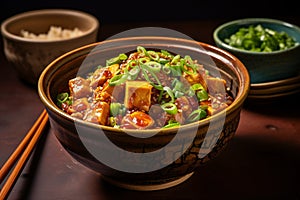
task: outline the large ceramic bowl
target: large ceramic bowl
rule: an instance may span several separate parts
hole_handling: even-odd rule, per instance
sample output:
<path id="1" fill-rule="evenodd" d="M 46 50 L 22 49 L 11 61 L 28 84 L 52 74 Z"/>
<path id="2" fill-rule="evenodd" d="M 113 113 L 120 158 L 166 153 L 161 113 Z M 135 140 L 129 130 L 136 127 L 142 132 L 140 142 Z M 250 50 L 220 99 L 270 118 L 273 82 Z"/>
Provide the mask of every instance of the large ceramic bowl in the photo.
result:
<path id="1" fill-rule="evenodd" d="M 300 61 L 299 57 L 300 53 L 300 28 L 297 26 L 284 21 L 274 19 L 262 18 L 246 18 L 244 19 L 240 19 L 227 22 L 218 26 L 215 30 L 213 34 L 213 38 L 217 46 L 231 53 L 241 60 L 248 70 L 250 75 L 251 80 L 251 84 L 258 84 L 282 80 L 300 75 Z M 240 49 L 232 46 L 225 42 L 225 38 L 230 38 L 231 35 L 235 33 L 241 28 L 247 28 L 251 25 L 255 26 L 260 25 L 264 27 L 275 31 L 279 33 L 284 32 L 286 33 L 296 41 L 297 45 L 287 49 L 274 51 L 270 52 L 256 52 L 248 50 Z"/>
<path id="2" fill-rule="evenodd" d="M 184 39 L 165 37 L 130 37 L 109 40 L 88 45 L 69 52 L 58 58 L 48 65 L 41 75 L 38 84 L 39 95 L 49 114 L 51 126 L 59 142 L 73 157 L 85 166 L 102 175 L 103 179 L 121 187 L 137 190 L 156 190 L 174 186 L 186 180 L 201 166 L 218 155 L 226 146 L 234 135 L 239 124 L 240 114 L 243 103 L 248 94 L 250 82 L 248 72 L 242 63 L 234 56 L 218 48 L 207 44 Z M 56 97 L 59 92 L 68 90 L 68 80 L 77 76 L 87 74 L 93 66 L 104 65 L 106 60 L 122 53 L 134 51 L 137 46 L 166 50 L 181 55 L 189 55 L 203 64 L 216 76 L 224 78 L 228 82 L 226 86 L 234 98 L 233 103 L 224 110 L 204 120 L 176 127 L 163 129 L 147 129 L 143 130 L 114 128 L 82 121 L 68 115 L 56 106 Z"/>
<path id="3" fill-rule="evenodd" d="M 90 43 L 96 42 L 98 34 L 99 24 L 98 20 L 93 16 L 88 13 L 76 10 L 64 9 L 44 9 L 40 10 L 29 11 L 12 16 L 2 22 L 1 27 L 2 39 L 3 37 L 4 52 L 7 59 L 16 70 L 20 78 L 31 84 L 36 85 L 40 74 L 45 67 L 52 61 L 59 56 L 71 50 Z M 52 38 L 38 39 L 41 34 L 48 35 L 52 34 Z M 27 36 L 33 34 L 36 36 L 30 38 Z M 81 33 L 80 35 L 76 34 L 78 29 Z M 51 26 L 53 29 L 50 31 Z"/>

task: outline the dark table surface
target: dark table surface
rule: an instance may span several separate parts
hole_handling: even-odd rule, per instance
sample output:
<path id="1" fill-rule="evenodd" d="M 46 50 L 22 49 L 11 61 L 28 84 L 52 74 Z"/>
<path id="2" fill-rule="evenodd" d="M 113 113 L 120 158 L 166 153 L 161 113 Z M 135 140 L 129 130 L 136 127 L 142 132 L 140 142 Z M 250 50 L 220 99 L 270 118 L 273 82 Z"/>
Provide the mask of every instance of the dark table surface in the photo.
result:
<path id="1" fill-rule="evenodd" d="M 10 193 L 8 199 L 15 200 L 19 199 L 42 200 L 69 200 L 86 199 L 90 200 L 101 199 L 211 199 L 300 199 L 300 107 L 299 103 L 300 93 L 274 100 L 268 99 L 258 102 L 247 99 L 241 114 L 240 124 L 234 137 L 227 148 L 216 158 L 197 170 L 191 178 L 179 185 L 165 190 L 145 192 L 127 190 L 110 185 L 102 180 L 100 176 L 77 162 L 64 150 L 55 137 L 50 127 L 47 128 Z M 0 148 L 0 167 L 4 164 L 7 159 L 31 127 L 44 108 L 37 93 L 37 88 L 26 84 L 18 78 L 15 71 L 6 60 L 2 50 L 0 56 Z M 119 32 L 132 28 L 147 26 L 156 26 L 170 28 L 186 34 L 196 40 L 213 44 L 212 35 L 214 28 L 225 20 L 204 20 L 169 22 L 160 22 L 117 24 L 102 24 L 99 34 L 99 41 Z M 300 26 L 300 19 L 294 18 L 287 20 Z"/>

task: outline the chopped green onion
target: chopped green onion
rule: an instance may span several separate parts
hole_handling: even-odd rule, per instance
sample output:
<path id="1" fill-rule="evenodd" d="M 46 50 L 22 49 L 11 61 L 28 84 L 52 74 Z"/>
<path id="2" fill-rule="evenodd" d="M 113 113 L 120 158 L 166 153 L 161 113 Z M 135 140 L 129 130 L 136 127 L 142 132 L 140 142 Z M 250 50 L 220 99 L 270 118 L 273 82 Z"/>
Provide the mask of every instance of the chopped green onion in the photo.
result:
<path id="1" fill-rule="evenodd" d="M 187 92 L 186 93 L 187 95 L 191 97 L 195 95 L 195 91 L 190 88 L 189 88 Z"/>
<path id="2" fill-rule="evenodd" d="M 171 72 L 170 67 L 166 65 L 163 65 L 162 70 L 165 74 L 170 74 Z"/>
<path id="3" fill-rule="evenodd" d="M 173 103 L 167 102 L 169 103 L 165 103 L 161 105 L 162 109 L 169 114 L 173 114 L 172 115 L 176 114 L 178 110 L 176 105 Z"/>
<path id="4" fill-rule="evenodd" d="M 123 61 L 127 59 L 127 55 L 123 53 L 119 54 L 119 58 L 122 62 Z"/>
<path id="5" fill-rule="evenodd" d="M 112 102 L 110 105 L 110 112 L 111 116 L 117 116 L 118 115 L 121 108 L 121 103 L 116 103 Z"/>
<path id="6" fill-rule="evenodd" d="M 153 72 L 159 72 L 161 68 L 161 64 L 157 62 L 151 61 L 148 62 L 143 65 L 146 65 L 147 69 L 152 71 Z"/>
<path id="7" fill-rule="evenodd" d="M 200 105 L 199 108 L 203 110 L 207 110 L 208 109 L 208 105 L 204 104 L 205 105 Z"/>
<path id="8" fill-rule="evenodd" d="M 164 89 L 163 90 L 167 92 L 167 93 L 171 99 L 170 101 L 172 104 L 175 100 L 175 98 L 173 92 L 170 88 L 171 87 L 166 86 L 162 88 Z"/>
<path id="9" fill-rule="evenodd" d="M 190 56 L 186 55 L 184 58 L 184 60 L 186 64 L 191 64 L 189 65 L 193 64 L 193 60 L 192 59 Z"/>
<path id="10" fill-rule="evenodd" d="M 193 84 L 190 88 L 194 91 L 196 91 L 196 95 L 198 100 L 201 101 L 207 100 L 209 97 L 208 93 L 207 92 L 204 88 L 200 83 L 195 83 L 197 84 Z"/>
<path id="11" fill-rule="evenodd" d="M 137 66 L 138 66 L 138 62 L 136 60 L 132 60 L 128 63 L 127 64 L 126 66 L 127 70 L 129 70 Z"/>
<path id="12" fill-rule="evenodd" d="M 173 88 L 174 93 L 176 91 L 183 91 L 184 90 L 184 86 L 182 82 L 179 81 L 178 80 Z"/>
<path id="13" fill-rule="evenodd" d="M 158 62 L 162 64 L 165 64 L 169 62 L 170 61 L 164 58 L 159 58 Z"/>
<path id="14" fill-rule="evenodd" d="M 170 64 L 172 65 L 176 64 L 175 65 L 180 61 L 180 56 L 178 53 L 177 55 L 172 58 L 174 59 L 172 59 Z"/>
<path id="15" fill-rule="evenodd" d="M 112 58 L 106 61 L 106 66 L 109 66 L 114 64 L 118 64 L 122 62 L 122 61 L 127 59 L 127 55 L 123 53 L 121 54 L 119 54 L 119 56 Z"/>
<path id="16" fill-rule="evenodd" d="M 199 121 L 201 119 L 205 118 L 207 115 L 206 111 L 200 108 L 196 110 L 195 110 L 188 116 L 187 121 L 192 122 Z"/>
<path id="17" fill-rule="evenodd" d="M 158 102 L 161 103 L 162 97 L 164 92 L 163 88 L 162 91 L 161 89 L 158 97 Z"/>
<path id="18" fill-rule="evenodd" d="M 179 65 L 172 65 L 168 68 L 171 70 L 173 76 L 181 76 L 182 75 L 181 66 Z"/>
<path id="19" fill-rule="evenodd" d="M 66 104 L 70 105 L 72 104 L 72 100 L 70 98 L 68 93 L 66 92 L 62 93 L 61 93 L 57 95 L 58 106 L 59 105 L 60 107 L 62 103 L 68 103 Z"/>
<path id="20" fill-rule="evenodd" d="M 161 50 L 161 53 L 165 56 L 169 57 L 173 57 L 173 55 L 167 51 L 165 50 Z"/>
<path id="21" fill-rule="evenodd" d="M 146 55 L 149 56 L 152 60 L 157 61 L 159 60 L 159 55 L 154 51 L 150 51 L 152 50 L 148 51 L 147 50 Z"/>
<path id="22" fill-rule="evenodd" d="M 67 101 L 67 100 L 69 96 L 69 95 L 66 91 L 65 93 L 61 93 L 57 95 L 57 100 L 62 103 L 66 101 Z"/>
<path id="23" fill-rule="evenodd" d="M 124 74 L 118 74 L 112 77 L 109 81 L 109 85 L 112 86 L 118 85 L 125 82 L 127 80 L 128 76 L 128 71 L 126 68 L 124 71 Z"/>
<path id="24" fill-rule="evenodd" d="M 133 67 L 128 73 L 130 78 L 130 80 L 135 80 L 137 77 L 140 71 L 140 67 L 138 66 Z"/>
<path id="25" fill-rule="evenodd" d="M 137 48 L 137 52 L 140 53 L 146 54 L 146 52 L 147 52 L 145 48 L 141 46 L 138 46 Z"/>
<path id="26" fill-rule="evenodd" d="M 285 32 L 279 32 L 266 27 L 264 27 L 260 24 L 256 25 L 250 25 L 246 27 L 241 28 L 224 40 L 228 45 L 241 49 L 246 50 L 257 52 L 271 52 L 279 50 L 287 49 L 294 46 L 298 44 L 294 39 Z"/>
<path id="27" fill-rule="evenodd" d="M 141 57 L 143 58 L 139 58 L 138 61 L 139 63 L 144 64 L 150 61 L 151 59 L 148 57 Z"/>
<path id="28" fill-rule="evenodd" d="M 115 127 L 117 124 L 116 118 L 114 117 L 109 117 L 109 122 L 110 126 Z"/>
<path id="29" fill-rule="evenodd" d="M 198 90 L 204 90 L 204 86 L 203 88 L 202 84 L 198 83 L 194 84 L 191 86 L 191 89 L 195 91 Z"/>
<path id="30" fill-rule="evenodd" d="M 176 121 L 170 120 L 169 120 L 167 125 L 166 125 L 162 128 L 171 128 L 180 126 L 180 123 Z"/>
<path id="31" fill-rule="evenodd" d="M 198 71 L 196 71 L 196 67 L 193 62 L 191 58 L 189 57 L 191 56 L 185 56 L 185 58 L 183 59 L 181 59 L 181 65 L 182 71 L 188 74 L 194 74 Z"/>
<path id="32" fill-rule="evenodd" d="M 112 102 L 110 105 L 110 115 L 114 117 L 120 114 L 120 115 L 124 115 L 125 111 L 125 106 L 123 104 L 116 102 Z"/>
<path id="33" fill-rule="evenodd" d="M 174 93 L 174 97 L 177 98 L 184 96 L 184 92 L 179 91 L 175 91 Z"/>
<path id="34" fill-rule="evenodd" d="M 208 100 L 209 96 L 206 90 L 200 90 L 196 92 L 197 97 L 199 101 L 203 101 Z"/>
<path id="35" fill-rule="evenodd" d="M 161 85 L 157 85 L 153 84 L 153 87 L 157 89 L 158 90 L 163 91 L 163 86 Z"/>
<path id="36" fill-rule="evenodd" d="M 155 86 L 155 85 L 157 86 L 161 86 L 161 82 L 160 81 L 153 71 L 151 69 L 150 70 L 148 66 L 144 65 L 142 65 L 142 68 L 141 68 L 145 79 L 150 83 Z M 156 80 L 157 84 L 150 80 L 149 76 L 148 76 L 147 72 L 149 72 L 154 79 Z"/>

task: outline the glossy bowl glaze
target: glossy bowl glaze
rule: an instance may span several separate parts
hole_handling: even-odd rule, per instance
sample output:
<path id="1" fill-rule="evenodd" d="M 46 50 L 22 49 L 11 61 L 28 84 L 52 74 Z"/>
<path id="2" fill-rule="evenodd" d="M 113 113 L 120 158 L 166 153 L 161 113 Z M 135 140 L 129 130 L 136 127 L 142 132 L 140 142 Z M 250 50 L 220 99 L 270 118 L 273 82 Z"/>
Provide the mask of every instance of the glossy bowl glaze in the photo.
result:
<path id="1" fill-rule="evenodd" d="M 4 52 L 7 59 L 16 70 L 20 78 L 30 84 L 36 85 L 40 74 L 49 63 L 59 56 L 71 50 L 97 41 L 97 37 L 99 26 L 98 20 L 93 16 L 87 13 L 81 11 L 65 9 L 45 9 L 41 10 L 37 10 L 29 11 L 15 15 L 3 21 L 1 25 L 1 30 L 4 47 Z M 23 37 L 21 34 L 21 30 L 25 30 L 37 35 L 48 32 L 51 26 L 56 26 L 65 29 L 72 29 L 77 28 L 83 32 L 82 35 L 70 38 L 55 40 L 39 40 Z"/>
<path id="2" fill-rule="evenodd" d="M 248 70 L 250 75 L 251 81 L 252 84 L 271 82 L 293 77 L 298 76 L 300 72 L 300 59 L 298 58 L 300 54 L 300 28 L 297 26 L 280 20 L 264 18 L 246 18 L 230 21 L 222 24 L 215 29 L 213 34 L 213 38 L 217 46 L 231 53 L 241 60 Z M 244 50 L 239 49 L 231 46 L 224 42 L 225 38 L 228 38 L 242 27 L 247 27 L 250 25 L 257 25 L 260 24 L 264 27 L 274 30 L 278 32 L 284 31 L 290 36 L 294 38 L 298 45 L 288 49 L 271 52 L 255 52 Z"/>
<path id="3" fill-rule="evenodd" d="M 74 158 L 87 167 L 101 174 L 104 180 L 124 188 L 136 190 L 155 190 L 162 189 L 177 185 L 187 179 L 201 166 L 218 155 L 226 146 L 234 135 L 239 123 L 241 109 L 244 101 L 247 97 L 250 85 L 250 81 L 248 72 L 242 63 L 234 56 L 218 48 L 207 44 L 184 39 L 165 37 L 130 37 L 104 41 L 82 47 L 67 53 L 58 58 L 48 65 L 41 75 L 38 84 L 38 90 L 41 100 L 44 104 L 49 114 L 51 126 L 59 142 Z M 130 129 L 125 130 L 90 123 L 76 119 L 65 113 L 55 105 L 56 96 L 59 92 L 68 90 L 68 80 L 78 75 L 83 75 L 91 71 L 91 66 L 103 65 L 107 59 L 119 54 L 135 50 L 138 45 L 148 48 L 164 49 L 182 55 L 188 55 L 204 64 L 214 73 L 226 79 L 228 88 L 236 100 L 225 110 L 207 119 L 175 128 L 138 130 Z"/>

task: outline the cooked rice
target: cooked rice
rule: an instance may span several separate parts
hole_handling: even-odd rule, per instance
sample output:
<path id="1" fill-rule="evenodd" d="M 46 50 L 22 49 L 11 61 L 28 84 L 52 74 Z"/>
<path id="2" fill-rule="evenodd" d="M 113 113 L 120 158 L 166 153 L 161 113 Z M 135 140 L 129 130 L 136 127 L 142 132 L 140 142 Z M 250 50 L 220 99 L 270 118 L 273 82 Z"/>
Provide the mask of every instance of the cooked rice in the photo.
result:
<path id="1" fill-rule="evenodd" d="M 77 28 L 72 29 L 74 30 L 68 29 L 64 29 L 61 27 L 55 26 L 51 26 L 48 32 L 46 33 L 39 34 L 37 35 L 28 31 L 24 30 L 21 30 L 21 36 L 27 38 L 34 39 L 47 40 L 51 40 L 66 39 L 78 36 L 83 34 L 83 32 Z"/>

